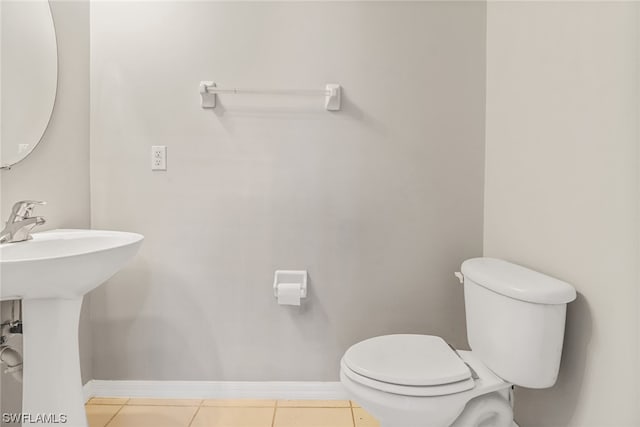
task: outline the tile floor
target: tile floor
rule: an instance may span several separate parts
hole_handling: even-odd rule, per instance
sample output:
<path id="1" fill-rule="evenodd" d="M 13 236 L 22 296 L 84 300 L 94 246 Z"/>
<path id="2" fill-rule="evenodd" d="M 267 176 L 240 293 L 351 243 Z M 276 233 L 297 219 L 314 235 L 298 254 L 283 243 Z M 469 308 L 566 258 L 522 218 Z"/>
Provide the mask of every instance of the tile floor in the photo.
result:
<path id="1" fill-rule="evenodd" d="M 86 405 L 89 427 L 379 427 L 379 423 L 355 403 L 347 400 L 331 400 L 327 401 L 313 400 L 192 400 L 121 398 L 96 398 L 91 399 Z"/>

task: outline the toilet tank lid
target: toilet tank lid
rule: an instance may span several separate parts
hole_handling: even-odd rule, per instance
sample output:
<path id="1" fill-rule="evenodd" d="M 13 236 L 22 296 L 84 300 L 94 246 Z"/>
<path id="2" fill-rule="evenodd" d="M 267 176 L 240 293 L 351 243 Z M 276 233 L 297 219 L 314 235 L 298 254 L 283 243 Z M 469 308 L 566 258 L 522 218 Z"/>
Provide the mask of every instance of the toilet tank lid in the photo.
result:
<path id="1" fill-rule="evenodd" d="M 527 268 L 499 259 L 482 257 L 467 260 L 462 263 L 461 270 L 464 276 L 477 284 L 500 294 L 523 301 L 542 304 L 563 304 L 573 301 L 576 297 L 576 292 L 572 285 L 565 282 Z"/>

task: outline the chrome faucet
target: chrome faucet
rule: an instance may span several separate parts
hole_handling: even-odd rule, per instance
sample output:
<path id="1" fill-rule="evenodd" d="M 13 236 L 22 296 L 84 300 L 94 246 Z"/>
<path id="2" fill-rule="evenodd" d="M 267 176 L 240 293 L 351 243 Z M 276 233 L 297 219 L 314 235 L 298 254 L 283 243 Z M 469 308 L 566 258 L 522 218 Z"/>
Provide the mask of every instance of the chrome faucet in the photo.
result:
<path id="1" fill-rule="evenodd" d="M 45 205 L 47 202 L 26 200 L 28 201 L 20 201 L 14 204 L 11 214 L 4 228 L 0 233 L 0 244 L 9 243 L 20 242 L 32 239 L 30 232 L 36 226 L 44 224 L 45 220 L 43 217 L 31 216 L 33 210 L 36 205 Z"/>

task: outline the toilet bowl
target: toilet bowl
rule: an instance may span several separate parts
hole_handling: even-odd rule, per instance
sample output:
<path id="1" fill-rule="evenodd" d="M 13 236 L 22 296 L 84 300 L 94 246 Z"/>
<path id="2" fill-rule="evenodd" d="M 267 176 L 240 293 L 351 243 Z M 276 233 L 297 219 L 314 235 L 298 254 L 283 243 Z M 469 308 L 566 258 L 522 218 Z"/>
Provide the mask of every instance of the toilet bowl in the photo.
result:
<path id="1" fill-rule="evenodd" d="M 345 388 L 359 404 L 380 421 L 382 427 L 473 427 L 477 426 L 510 427 L 513 422 L 512 410 L 509 401 L 511 385 L 498 377 L 469 351 L 455 351 L 438 336 L 402 334 L 377 337 L 356 344 L 347 351 L 341 361 L 340 379 Z"/>
<path id="2" fill-rule="evenodd" d="M 467 337 L 472 351 L 455 350 L 438 336 L 404 334 L 380 336 L 362 341 L 348 348 L 341 361 L 340 380 L 352 398 L 381 422 L 382 427 L 510 427 L 514 425 L 512 408 L 513 398 L 511 391 L 514 385 L 538 389 L 550 387 L 556 382 L 562 350 L 567 304 L 576 298 L 575 289 L 567 283 L 512 263 L 492 258 L 476 258 L 464 261 L 460 273 L 455 274 L 464 285 Z"/>

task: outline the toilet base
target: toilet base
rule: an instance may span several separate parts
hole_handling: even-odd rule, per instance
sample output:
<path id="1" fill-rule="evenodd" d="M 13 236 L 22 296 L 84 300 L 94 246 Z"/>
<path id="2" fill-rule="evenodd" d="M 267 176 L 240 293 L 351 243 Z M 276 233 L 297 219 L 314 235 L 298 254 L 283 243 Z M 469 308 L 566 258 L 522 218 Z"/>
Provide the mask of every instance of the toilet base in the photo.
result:
<path id="1" fill-rule="evenodd" d="M 513 418 L 513 414 L 511 406 L 507 400 L 498 393 L 493 392 L 486 395 L 480 396 L 467 403 L 463 411 L 452 424 L 444 424 L 448 427 L 518 427 Z M 418 420 L 399 422 L 395 420 L 380 421 L 381 427 L 434 427 L 434 420 Z"/>
<path id="2" fill-rule="evenodd" d="M 467 403 L 464 410 L 452 425 L 451 427 L 512 427 L 513 423 L 513 411 L 509 402 L 499 393 L 494 392 L 486 395 L 478 396 Z"/>
<path id="3" fill-rule="evenodd" d="M 466 405 L 464 410 L 452 424 L 444 424 L 448 427 L 518 427 L 513 418 L 513 414 L 511 406 L 507 400 L 498 393 L 491 393 L 489 394 L 475 398 Z M 434 427 L 433 420 L 426 420 L 418 420 L 399 422 L 396 420 L 380 421 L 380 427 Z"/>

